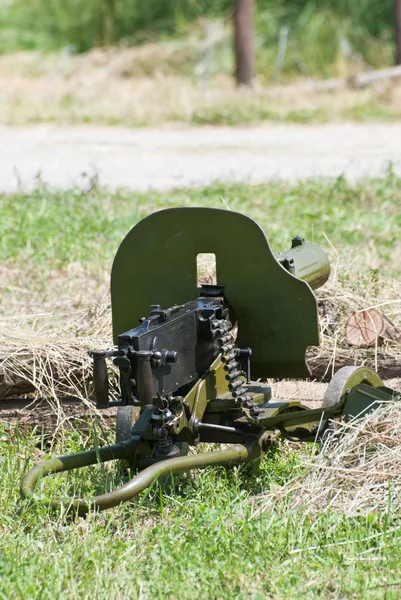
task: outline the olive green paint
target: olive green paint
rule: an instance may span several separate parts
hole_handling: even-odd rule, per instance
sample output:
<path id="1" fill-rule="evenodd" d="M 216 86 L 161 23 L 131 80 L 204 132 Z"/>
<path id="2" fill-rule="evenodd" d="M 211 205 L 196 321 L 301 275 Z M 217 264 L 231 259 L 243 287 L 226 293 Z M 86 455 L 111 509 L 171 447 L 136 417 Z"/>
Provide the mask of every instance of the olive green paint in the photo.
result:
<path id="1" fill-rule="evenodd" d="M 239 324 L 238 346 L 252 348 L 252 377 L 304 377 L 310 374 L 304 360 L 307 346 L 319 345 L 318 322 L 316 300 L 309 285 L 289 273 L 279 264 L 270 248 L 264 233 L 254 220 L 239 213 L 218 209 L 186 207 L 163 210 L 152 214 L 137 224 L 127 235 L 118 249 L 112 269 L 111 289 L 114 341 L 123 332 L 137 325 L 139 318 L 148 315 L 150 304 L 159 304 L 164 308 L 190 301 L 198 296 L 196 263 L 198 253 L 212 253 L 216 254 L 217 284 L 224 285 L 226 298 L 233 308 Z"/>

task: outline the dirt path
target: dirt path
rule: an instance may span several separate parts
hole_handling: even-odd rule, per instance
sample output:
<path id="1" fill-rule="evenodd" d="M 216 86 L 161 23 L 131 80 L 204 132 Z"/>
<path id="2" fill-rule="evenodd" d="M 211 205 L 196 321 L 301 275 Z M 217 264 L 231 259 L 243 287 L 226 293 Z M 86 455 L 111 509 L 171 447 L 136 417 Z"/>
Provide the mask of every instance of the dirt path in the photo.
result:
<path id="1" fill-rule="evenodd" d="M 142 190 L 151 188 L 166 189 L 190 185 L 202 185 L 217 180 L 263 182 L 273 178 L 292 179 L 313 176 L 338 176 L 342 174 L 351 179 L 381 175 L 391 160 L 397 173 L 401 174 L 401 123 L 392 124 L 296 125 L 269 125 L 250 128 L 133 129 L 122 128 L 37 126 L 28 128 L 0 128 L 0 191 L 15 191 L 19 187 L 32 188 L 39 179 L 57 188 L 67 188 L 76 185 L 88 186 L 88 176 L 98 175 L 100 183 L 111 186 Z"/>

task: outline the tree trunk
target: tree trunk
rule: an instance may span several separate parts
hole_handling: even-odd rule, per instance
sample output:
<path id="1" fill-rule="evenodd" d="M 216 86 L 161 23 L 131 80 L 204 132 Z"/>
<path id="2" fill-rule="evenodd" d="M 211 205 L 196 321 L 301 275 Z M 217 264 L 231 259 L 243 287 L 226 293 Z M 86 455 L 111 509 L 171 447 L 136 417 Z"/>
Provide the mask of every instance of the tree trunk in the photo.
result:
<path id="1" fill-rule="evenodd" d="M 394 0 L 394 7 L 395 29 L 396 51 L 396 64 L 401 66 L 401 0 Z"/>
<path id="2" fill-rule="evenodd" d="M 117 41 L 116 30 L 116 21 L 115 0 L 106 0 L 104 4 L 104 15 L 103 38 L 103 42 L 106 46 L 111 45 Z"/>
<path id="3" fill-rule="evenodd" d="M 234 0 L 234 31 L 235 69 L 235 77 L 238 86 L 244 85 L 251 86 L 254 75 L 254 30 L 253 26 L 254 4 L 254 0 Z"/>

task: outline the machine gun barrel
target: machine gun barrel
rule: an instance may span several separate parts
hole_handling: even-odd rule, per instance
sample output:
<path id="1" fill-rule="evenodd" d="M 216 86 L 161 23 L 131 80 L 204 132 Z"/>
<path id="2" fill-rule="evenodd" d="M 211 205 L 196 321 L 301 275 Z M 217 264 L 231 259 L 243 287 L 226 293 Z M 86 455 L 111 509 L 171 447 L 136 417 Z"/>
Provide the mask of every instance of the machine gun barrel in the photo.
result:
<path id="1" fill-rule="evenodd" d="M 327 255 L 321 248 L 314 244 L 305 242 L 303 238 L 298 236 L 292 239 L 291 249 L 285 252 L 279 253 L 275 253 L 276 258 L 285 269 L 298 278 L 303 280 L 310 285 L 313 290 L 315 290 L 322 286 L 328 280 L 330 273 L 330 263 Z"/>

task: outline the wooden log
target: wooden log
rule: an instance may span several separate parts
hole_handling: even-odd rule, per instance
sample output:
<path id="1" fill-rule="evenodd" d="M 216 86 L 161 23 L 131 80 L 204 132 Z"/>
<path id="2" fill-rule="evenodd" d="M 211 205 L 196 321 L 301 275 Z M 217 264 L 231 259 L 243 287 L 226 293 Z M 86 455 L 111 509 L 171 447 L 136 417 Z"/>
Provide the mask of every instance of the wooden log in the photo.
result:
<path id="1" fill-rule="evenodd" d="M 117 409 L 113 408 L 97 411 L 94 407 L 83 402 L 77 398 L 65 398 L 60 400 L 60 404 L 56 408 L 54 400 L 46 399 L 18 398 L 0 402 L 0 423 L 6 423 L 10 425 L 17 425 L 21 431 L 31 431 L 35 429 L 40 433 L 44 431 L 46 437 L 53 434 L 61 427 L 65 430 L 77 430 L 86 431 L 95 418 L 104 427 L 114 427 Z M 306 405 L 317 406 L 321 403 L 327 384 L 310 381 L 291 381 L 284 380 L 273 383 L 273 398 L 279 400 L 298 400 Z"/>
<path id="2" fill-rule="evenodd" d="M 33 383 L 21 377 L 16 377 L 12 379 L 10 377 L 6 377 L 3 373 L 0 373 L 0 404 L 3 398 L 17 397 L 19 396 L 33 394 L 35 390 Z"/>
<path id="3" fill-rule="evenodd" d="M 35 429 L 40 433 L 43 431 L 46 437 L 54 435 L 58 429 L 87 431 L 91 423 L 96 419 L 104 428 L 115 427 L 117 408 L 112 408 L 98 411 L 91 405 L 77 398 L 65 398 L 60 400 L 60 405 L 56 406 L 54 400 L 44 399 L 19 398 L 0 401 L 0 422 L 13 426 L 18 423 L 19 431 L 31 431 Z M 277 400 L 297 400 L 304 404 L 313 408 L 320 406 L 328 383 L 306 380 L 282 380 L 272 383 L 273 398 Z M 396 371 L 394 363 L 392 363 L 390 368 L 385 367 L 385 373 L 390 374 L 398 373 L 398 379 L 383 377 L 383 368 L 381 374 L 388 386 L 401 391 L 401 384 L 400 373 Z M 326 380 L 331 379 L 331 371 L 325 373 L 328 365 L 327 356 L 312 358 L 317 361 L 314 370 L 324 374 Z M 336 369 L 346 365 L 343 361 L 336 361 Z"/>
<path id="4" fill-rule="evenodd" d="M 325 349 L 315 349 L 307 352 L 307 360 L 311 373 L 311 378 L 323 381 L 329 381 L 334 373 L 344 366 L 362 364 L 377 371 L 379 375 L 382 379 L 386 379 L 401 378 L 401 356 L 397 357 L 385 358 L 380 357 L 376 366 L 374 357 L 359 354 L 354 357 L 336 354 L 333 367 L 333 355 Z"/>
<path id="5" fill-rule="evenodd" d="M 363 89 L 363 88 L 381 81 L 401 79 L 401 64 L 397 66 L 375 70 L 358 74 L 352 77 L 344 78 L 335 78 L 316 81 L 309 81 L 300 83 L 284 85 L 276 85 L 266 89 L 259 90 L 255 93 L 262 96 L 283 95 L 287 95 L 299 93 L 328 93 L 346 89 Z"/>
<path id="6" fill-rule="evenodd" d="M 58 403 L 53 399 L 36 399 L 32 397 L 15 397 L 19 395 L 35 392 L 31 383 L 22 379 L 18 379 L 12 382 L 7 381 L 7 389 L 3 386 L 3 396 L 0 401 L 0 423 L 19 424 L 19 428 L 23 430 L 36 428 L 40 431 L 44 429 L 47 434 L 52 434 L 61 426 L 72 429 L 87 429 L 90 422 L 95 418 L 105 426 L 115 426 L 116 408 L 97 411 L 91 401 L 85 402 L 78 398 L 60 394 Z M 362 364 L 375 369 L 383 380 L 397 379 L 391 386 L 397 389 L 401 386 L 401 357 L 379 358 L 376 370 L 374 356 L 370 353 L 364 352 L 356 352 L 352 355 L 340 352 L 336 354 L 333 368 L 333 353 L 321 348 L 312 348 L 307 353 L 307 361 L 311 371 L 311 379 L 320 381 L 282 381 L 274 383 L 273 394 L 275 398 L 288 399 L 295 398 L 303 402 L 315 404 L 323 398 L 325 387 L 325 382 L 329 381 L 335 372 L 342 367 L 354 364 Z M 82 389 L 88 388 L 91 376 L 89 370 L 82 382 Z"/>
<path id="7" fill-rule="evenodd" d="M 401 77 L 401 65 L 397 65 L 397 66 L 358 74 L 353 77 L 348 79 L 348 86 L 352 88 L 362 88 L 380 81 L 392 79 L 396 79 Z"/>
<path id="8" fill-rule="evenodd" d="M 91 422 L 95 419 L 103 426 L 114 426 L 117 408 L 113 408 L 97 411 L 94 406 L 89 403 L 84 403 L 80 398 L 61 398 L 58 404 L 52 399 L 15 398 L 0 401 L 0 423 L 6 423 L 12 425 L 18 424 L 19 429 L 23 431 L 37 429 L 38 433 L 43 430 L 47 435 L 55 432 L 58 428 L 87 430 Z"/>
<path id="9" fill-rule="evenodd" d="M 59 396 L 67 396 L 73 394 L 75 389 L 79 389 L 89 382 L 92 376 L 92 368 L 89 361 L 75 364 L 71 362 L 66 364 L 63 356 L 46 357 L 38 364 L 32 352 L 25 351 L 25 355 L 20 361 L 17 369 L 6 366 L 0 363 L 0 403 L 3 398 L 9 398 L 24 395 L 47 395 L 49 389 L 54 391 Z"/>
<path id="10" fill-rule="evenodd" d="M 362 363 L 374 369 L 376 368 L 374 357 L 365 353 L 357 353 L 353 356 L 342 354 L 337 354 L 335 358 L 334 370 L 333 366 L 332 353 L 322 348 L 316 348 L 307 351 L 307 361 L 311 371 L 311 378 L 324 381 L 328 381 L 331 377 L 333 372 L 344 366 Z M 26 395 L 33 395 L 37 391 L 31 382 L 22 378 L 17 378 L 13 380 L 6 379 L 0 373 L 0 407 L 11 399 Z M 377 369 L 380 376 L 385 379 L 401 377 L 401 355 L 397 357 L 384 358 L 379 355 Z M 81 379 L 82 385 L 82 389 L 90 387 L 91 373 L 89 370 Z M 59 397 L 70 398 L 65 394 L 59 393 Z M 58 383 L 62 384 L 62 380 Z"/>

